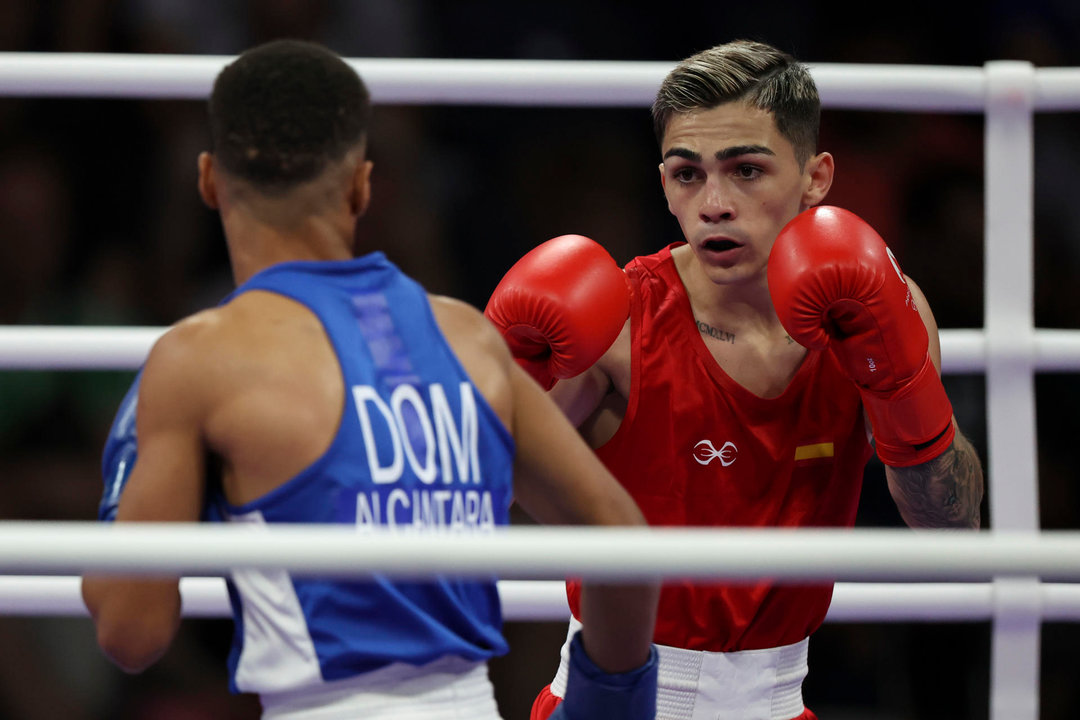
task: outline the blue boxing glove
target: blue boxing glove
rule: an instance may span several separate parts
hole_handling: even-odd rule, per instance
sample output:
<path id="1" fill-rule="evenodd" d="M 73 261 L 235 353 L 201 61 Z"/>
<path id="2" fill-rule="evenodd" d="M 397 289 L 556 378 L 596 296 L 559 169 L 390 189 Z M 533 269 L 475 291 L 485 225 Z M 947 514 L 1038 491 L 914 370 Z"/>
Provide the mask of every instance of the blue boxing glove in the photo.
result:
<path id="1" fill-rule="evenodd" d="M 583 646 L 582 634 L 579 630 L 571 640 L 568 676 L 565 697 L 550 716 L 548 720 L 590 720 L 597 718 L 616 720 L 654 720 L 656 713 L 657 686 L 659 658 L 655 645 L 651 647 L 649 659 L 639 667 L 623 673 L 613 674 L 603 671 L 588 657 Z"/>
<path id="2" fill-rule="evenodd" d="M 102 474 L 104 483 L 103 495 L 98 509 L 98 520 L 108 522 L 114 521 L 122 491 L 134 466 L 137 452 L 136 433 L 136 410 L 141 374 L 141 370 L 119 406 L 103 450 Z"/>

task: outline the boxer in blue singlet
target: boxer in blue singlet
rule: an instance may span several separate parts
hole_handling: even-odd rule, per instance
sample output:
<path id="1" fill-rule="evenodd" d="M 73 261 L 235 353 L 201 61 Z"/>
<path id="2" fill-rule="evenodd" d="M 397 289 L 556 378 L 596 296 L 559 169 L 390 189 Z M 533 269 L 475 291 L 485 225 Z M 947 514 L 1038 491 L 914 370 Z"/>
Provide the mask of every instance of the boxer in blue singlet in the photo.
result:
<path id="1" fill-rule="evenodd" d="M 430 296 L 377 251 L 356 258 L 354 230 L 369 201 L 371 162 L 365 158 L 368 93 L 349 64 L 318 44 L 277 40 L 242 54 L 219 74 L 209 103 L 214 152 L 199 157 L 199 190 L 205 202 L 221 214 L 237 289 L 216 307 L 182 320 L 157 341 L 118 413 L 105 448 L 100 519 L 117 522 L 218 520 L 259 525 L 302 522 L 352 524 L 360 531 L 389 526 L 413 532 L 491 532 L 507 523 L 512 498 L 541 523 L 644 525 L 641 513 L 534 381 L 513 361 L 500 335 L 477 310 L 452 299 Z M 377 576 L 353 580 L 294 577 L 284 571 L 235 570 L 227 579 L 236 627 L 229 663 L 233 691 L 259 693 L 265 718 L 499 717 L 485 661 L 506 651 L 495 579 L 404 582 Z M 651 718 L 655 711 L 656 653 L 650 642 L 656 606 L 656 585 L 620 587 L 586 584 L 587 633 L 576 638 L 564 717 Z M 168 650 L 181 616 L 177 581 L 87 575 L 82 590 L 105 654 L 126 671 L 140 672 Z"/>

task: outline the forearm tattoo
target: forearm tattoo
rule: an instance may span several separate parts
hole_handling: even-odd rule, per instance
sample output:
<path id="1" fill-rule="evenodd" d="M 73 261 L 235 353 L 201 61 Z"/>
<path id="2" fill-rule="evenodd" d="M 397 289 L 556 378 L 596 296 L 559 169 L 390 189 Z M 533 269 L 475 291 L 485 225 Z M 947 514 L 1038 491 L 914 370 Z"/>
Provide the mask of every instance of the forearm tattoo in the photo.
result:
<path id="1" fill-rule="evenodd" d="M 980 528 L 980 506 L 984 492 L 982 467 L 974 448 L 962 434 L 957 432 L 951 446 L 935 459 L 922 464 L 905 468 L 886 467 L 890 490 L 904 520 L 910 527 L 943 528 Z"/>

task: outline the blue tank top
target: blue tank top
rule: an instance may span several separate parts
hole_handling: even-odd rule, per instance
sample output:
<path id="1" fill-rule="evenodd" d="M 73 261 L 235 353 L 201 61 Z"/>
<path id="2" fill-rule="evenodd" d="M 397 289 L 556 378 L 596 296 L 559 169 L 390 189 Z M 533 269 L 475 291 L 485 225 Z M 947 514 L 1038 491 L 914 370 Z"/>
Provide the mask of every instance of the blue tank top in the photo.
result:
<path id="1" fill-rule="evenodd" d="M 513 441 L 506 428 L 473 385 L 437 326 L 425 291 L 378 252 L 345 262 L 285 262 L 260 272 L 229 295 L 222 304 L 249 290 L 271 291 L 302 303 L 319 317 L 337 355 L 345 383 L 345 405 L 339 429 L 325 454 L 295 477 L 259 499 L 240 506 L 229 505 L 215 488 L 209 488 L 209 516 L 242 523 L 341 523 L 356 526 L 359 531 L 386 526 L 425 532 L 485 531 L 508 524 L 512 489 Z M 314 689 L 329 681 L 346 679 L 396 663 L 421 665 L 447 655 L 479 662 L 507 651 L 495 578 L 482 581 L 439 578 L 424 583 L 379 578 L 351 580 L 292 577 L 285 571 L 241 570 L 226 579 L 236 627 L 229 662 L 233 692 L 270 693 Z M 123 485 L 108 480 L 127 475 L 114 461 L 124 457 L 125 440 L 134 440 L 133 423 L 123 422 L 124 407 L 134 403 L 138 379 L 117 416 L 106 450 L 106 495 Z"/>

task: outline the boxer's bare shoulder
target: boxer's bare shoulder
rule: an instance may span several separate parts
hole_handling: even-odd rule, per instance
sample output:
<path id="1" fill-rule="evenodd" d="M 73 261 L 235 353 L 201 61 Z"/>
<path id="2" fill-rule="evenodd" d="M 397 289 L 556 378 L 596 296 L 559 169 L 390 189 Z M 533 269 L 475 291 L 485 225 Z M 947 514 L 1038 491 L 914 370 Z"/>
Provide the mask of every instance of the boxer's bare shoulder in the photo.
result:
<path id="1" fill-rule="evenodd" d="M 480 311 L 465 302 L 445 296 L 428 295 L 435 320 L 454 353 L 481 394 L 507 427 L 510 427 L 512 415 L 511 392 L 508 373 L 512 360 L 504 341 L 494 326 Z"/>

